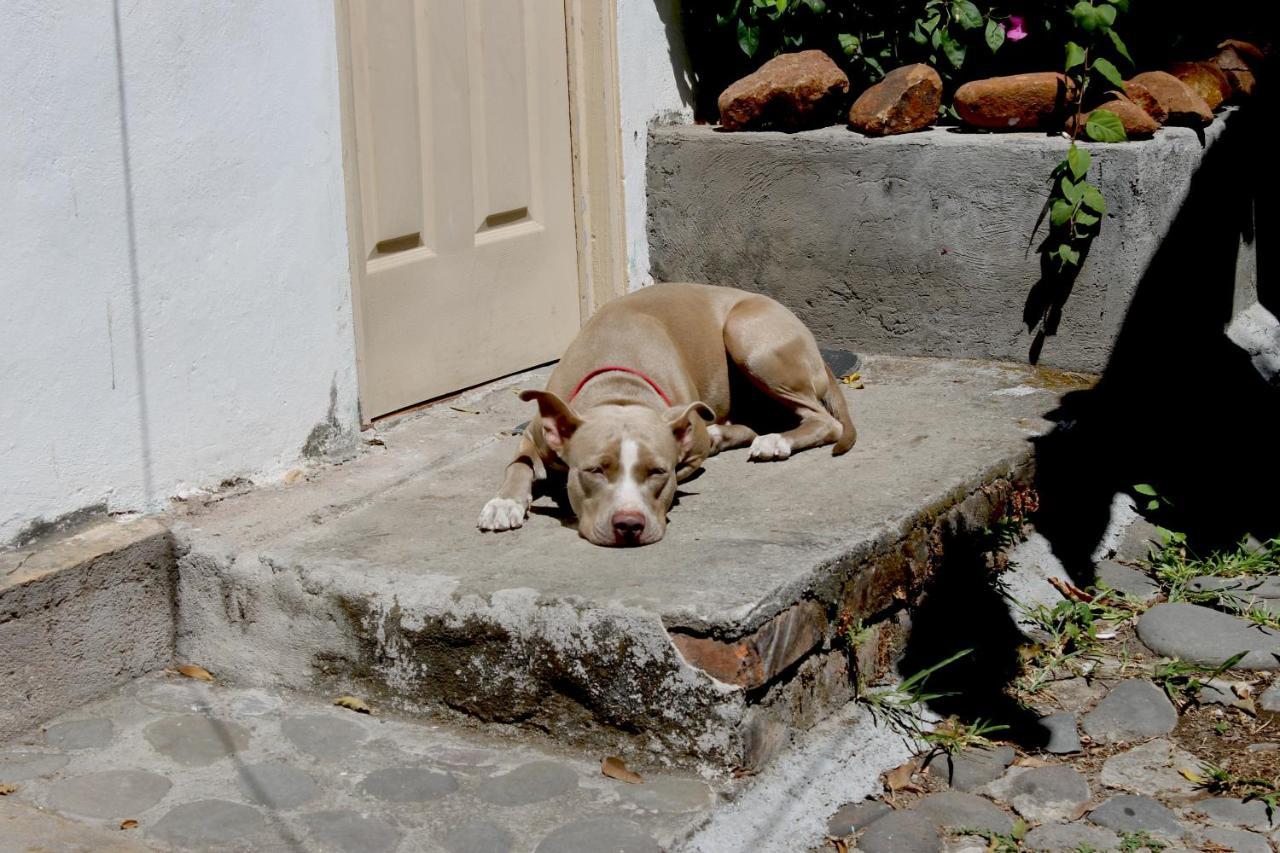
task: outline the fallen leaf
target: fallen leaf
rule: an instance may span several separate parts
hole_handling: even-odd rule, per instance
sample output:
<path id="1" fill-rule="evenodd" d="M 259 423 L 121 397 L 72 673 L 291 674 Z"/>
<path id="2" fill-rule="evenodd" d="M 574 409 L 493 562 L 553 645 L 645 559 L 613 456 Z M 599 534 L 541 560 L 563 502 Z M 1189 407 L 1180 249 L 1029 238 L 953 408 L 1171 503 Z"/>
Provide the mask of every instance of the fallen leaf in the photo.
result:
<path id="1" fill-rule="evenodd" d="M 1201 784 L 1205 782 L 1205 777 L 1187 768 L 1180 768 L 1178 772 L 1189 781 L 1196 784 Z"/>
<path id="2" fill-rule="evenodd" d="M 1026 821 L 1020 818 L 1014 823 L 1010 836 L 1016 840 L 1022 840 L 1028 832 L 1030 827 Z"/>
<path id="3" fill-rule="evenodd" d="M 290 485 L 294 483 L 303 476 L 303 470 L 294 468 L 288 471 L 283 477 L 283 481 L 286 485 Z"/>
<path id="4" fill-rule="evenodd" d="M 616 756 L 609 756 L 602 760 L 601 771 L 606 777 L 631 784 L 643 784 L 643 777 L 639 774 L 628 769 L 624 761 Z"/>
<path id="5" fill-rule="evenodd" d="M 1093 596 L 1077 587 L 1069 582 L 1056 577 L 1049 577 L 1048 581 L 1063 597 L 1072 600 L 1088 603 L 1094 600 Z"/>
<path id="6" fill-rule="evenodd" d="M 1106 631 L 1099 631 L 1095 633 L 1095 639 L 1100 640 L 1107 640 L 1114 639 L 1118 636 L 1116 630 L 1108 630 Z"/>
<path id="7" fill-rule="evenodd" d="M 1253 694 L 1253 685 L 1248 682 L 1235 682 L 1231 684 L 1232 690 L 1239 699 L 1247 699 Z"/>
<path id="8" fill-rule="evenodd" d="M 6 796 L 15 792 L 19 789 L 17 785 L 4 783 L 0 783 L 0 796 Z"/>
<path id="9" fill-rule="evenodd" d="M 1032 768 L 1040 768 L 1053 766 L 1053 762 L 1033 756 L 1022 756 L 1014 762 L 1017 766 Z"/>
<path id="10" fill-rule="evenodd" d="M 477 415 L 481 413 L 479 410 L 463 407 L 450 405 L 449 408 L 455 411 L 463 413 Z"/>
<path id="11" fill-rule="evenodd" d="M 888 772 L 885 777 L 885 787 L 891 792 L 896 792 L 912 786 L 911 778 L 916 770 L 916 761 L 912 759 Z"/>
<path id="12" fill-rule="evenodd" d="M 827 837 L 825 842 L 829 845 L 838 853 L 848 853 L 849 848 L 846 842 L 839 838 L 831 837 Z"/>
<path id="13" fill-rule="evenodd" d="M 139 822 L 134 819 L 127 819 L 121 822 L 120 827 L 121 830 L 128 830 L 135 829 L 139 826 Z"/>
<path id="14" fill-rule="evenodd" d="M 205 668 L 192 664 L 185 664 L 177 667 L 177 672 L 186 677 L 206 682 L 213 682 L 214 678 Z"/>
<path id="15" fill-rule="evenodd" d="M 1092 804 L 1088 802 L 1086 802 L 1079 805 L 1073 812 L 1070 817 L 1070 821 L 1077 821 L 1094 808 Z"/>
<path id="16" fill-rule="evenodd" d="M 348 695 L 343 695 L 336 698 L 333 702 L 334 705 L 364 714 L 371 714 L 372 710 L 369 705 L 362 700 L 354 696 Z"/>

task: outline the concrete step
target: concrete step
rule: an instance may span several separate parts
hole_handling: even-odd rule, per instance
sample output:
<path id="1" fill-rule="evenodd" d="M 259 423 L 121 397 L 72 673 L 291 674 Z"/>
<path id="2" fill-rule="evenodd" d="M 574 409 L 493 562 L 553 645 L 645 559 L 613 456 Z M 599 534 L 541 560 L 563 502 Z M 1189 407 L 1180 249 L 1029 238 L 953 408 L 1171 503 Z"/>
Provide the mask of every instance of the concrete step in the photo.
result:
<path id="1" fill-rule="evenodd" d="M 480 534 L 474 522 L 515 447 L 511 429 L 530 414 L 507 387 L 472 395 L 389 429 L 375 454 L 294 484 L 196 507 L 172 524 L 179 567 L 177 653 L 237 683 L 321 692 L 356 692 L 403 712 L 440 714 L 502 730 L 531 732 L 649 764 L 698 764 L 755 769 L 767 762 L 796 730 L 808 728 L 852 697 L 857 676 L 874 677 L 892 660 L 907 614 L 954 531 L 976 528 L 1003 512 L 1007 499 L 1030 475 L 1032 437 L 1042 434 L 1060 393 L 1084 382 L 1077 376 L 1006 364 L 870 356 L 864 390 L 846 390 L 859 430 L 859 444 L 844 458 L 810 451 L 781 464 L 748 464 L 744 450 L 712 458 L 702 476 L 684 485 L 664 541 L 638 550 L 603 549 L 584 542 L 545 498 L 518 533 Z M 852 655 L 840 642 L 842 620 L 863 620 L 872 637 Z M 544 376 L 535 372 L 507 385 L 540 386 Z"/>

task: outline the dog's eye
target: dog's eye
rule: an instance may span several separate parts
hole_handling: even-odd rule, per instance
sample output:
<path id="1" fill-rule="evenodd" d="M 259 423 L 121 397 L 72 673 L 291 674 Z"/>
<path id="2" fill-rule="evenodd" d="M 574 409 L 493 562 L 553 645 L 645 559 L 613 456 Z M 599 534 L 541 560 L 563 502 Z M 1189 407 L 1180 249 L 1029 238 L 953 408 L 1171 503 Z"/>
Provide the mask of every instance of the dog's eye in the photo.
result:
<path id="1" fill-rule="evenodd" d="M 656 467 L 649 470 L 648 475 L 651 478 L 665 476 L 668 472 L 666 468 Z"/>
<path id="2" fill-rule="evenodd" d="M 604 474 L 603 468 L 599 466 L 592 466 L 583 469 L 583 473 L 591 475 L 600 476 Z"/>

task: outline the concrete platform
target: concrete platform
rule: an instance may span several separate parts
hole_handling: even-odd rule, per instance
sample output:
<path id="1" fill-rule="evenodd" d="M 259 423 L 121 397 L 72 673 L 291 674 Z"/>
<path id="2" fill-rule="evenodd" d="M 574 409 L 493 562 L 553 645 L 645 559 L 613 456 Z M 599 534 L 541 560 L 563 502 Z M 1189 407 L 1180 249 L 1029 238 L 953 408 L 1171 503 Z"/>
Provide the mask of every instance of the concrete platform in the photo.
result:
<path id="1" fill-rule="evenodd" d="M 906 611 L 944 551 L 949 531 L 985 523 L 1029 472 L 1032 436 L 1041 434 L 1061 391 L 1084 384 L 1081 377 L 991 363 L 874 357 L 867 360 L 865 390 L 847 390 L 861 439 L 850 455 L 836 459 L 824 451 L 804 453 L 782 464 L 749 464 L 744 450 L 711 459 L 703 476 L 684 485 L 665 540 L 637 550 L 602 549 L 582 541 L 544 498 L 523 530 L 509 534 L 480 534 L 474 522 L 515 446 L 509 430 L 530 414 L 505 387 L 442 406 L 387 431 L 374 455 L 290 486 L 196 507 L 172 525 L 179 566 L 178 654 L 233 682 L 322 692 L 357 692 L 386 707 L 535 732 L 651 765 L 696 763 L 757 768 L 796 730 L 807 728 L 852 697 L 851 651 L 839 646 L 836 626 L 843 613 L 876 625 L 875 640 L 855 655 L 866 676 L 888 664 Z M 544 378 L 534 373 L 508 385 L 532 388 Z"/>

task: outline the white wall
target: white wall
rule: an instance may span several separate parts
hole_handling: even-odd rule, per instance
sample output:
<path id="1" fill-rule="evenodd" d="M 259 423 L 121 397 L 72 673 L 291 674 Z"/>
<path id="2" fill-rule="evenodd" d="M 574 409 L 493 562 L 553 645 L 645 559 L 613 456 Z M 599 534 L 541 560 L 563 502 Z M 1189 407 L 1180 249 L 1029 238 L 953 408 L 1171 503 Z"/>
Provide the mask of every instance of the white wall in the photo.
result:
<path id="1" fill-rule="evenodd" d="M 629 284 L 632 289 L 651 283 L 646 215 L 645 168 L 648 126 L 654 121 L 689 121 L 692 117 L 692 97 L 690 89 L 687 54 L 680 31 L 679 0 L 618 0 L 617 16 L 620 107 L 623 142 L 623 164 Z"/>
<path id="2" fill-rule="evenodd" d="M 113 510 L 155 509 L 176 493 L 239 475 L 271 477 L 296 462 L 309 433 L 332 414 L 338 429 L 352 429 L 357 417 L 340 134 L 333 0 L 270 0 L 215 3 L 192 0 L 6 0 L 0 7 L 0 163 L 0 410 L 0 545 L 32 521 L 104 502 Z M 120 67 L 126 108 L 121 110 Z"/>

